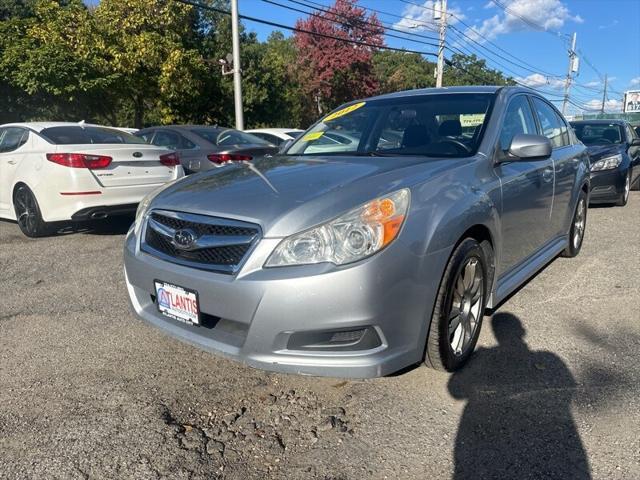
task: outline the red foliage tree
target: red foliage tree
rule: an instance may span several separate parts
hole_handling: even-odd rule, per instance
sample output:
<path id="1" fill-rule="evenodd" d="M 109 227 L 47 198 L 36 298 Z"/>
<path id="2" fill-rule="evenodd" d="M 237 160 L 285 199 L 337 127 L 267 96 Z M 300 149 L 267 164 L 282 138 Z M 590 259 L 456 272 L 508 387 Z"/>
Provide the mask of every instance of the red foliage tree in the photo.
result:
<path id="1" fill-rule="evenodd" d="M 357 0 L 336 0 L 336 3 L 325 11 L 296 22 L 297 28 L 327 36 L 322 36 L 299 32 L 295 33 L 294 38 L 298 53 L 297 67 L 303 91 L 317 106 L 316 114 L 323 113 L 325 109 L 331 109 L 344 102 L 374 94 L 379 87 L 373 71 L 372 54 L 379 47 L 384 45 L 384 29 L 375 14 L 367 16 L 366 11 L 356 5 Z M 360 44 L 346 42 L 342 40 L 360 42 Z"/>

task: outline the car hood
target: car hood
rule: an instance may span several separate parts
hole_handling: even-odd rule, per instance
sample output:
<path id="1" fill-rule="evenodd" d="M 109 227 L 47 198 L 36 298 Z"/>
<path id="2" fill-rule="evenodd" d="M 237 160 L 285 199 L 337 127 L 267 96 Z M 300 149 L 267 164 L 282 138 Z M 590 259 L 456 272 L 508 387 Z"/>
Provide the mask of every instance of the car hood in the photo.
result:
<path id="1" fill-rule="evenodd" d="M 310 157 L 276 156 L 227 166 L 193 175 L 178 182 L 165 190 L 154 199 L 151 207 L 235 219 L 260 224 L 265 237 L 282 237 L 301 231 L 333 218 L 374 198 L 432 177 L 470 161 L 466 159 L 386 158 L 376 157 Z"/>
<path id="2" fill-rule="evenodd" d="M 623 152 L 624 148 L 623 144 L 613 144 L 611 145 L 595 145 L 587 146 L 587 150 L 589 154 L 591 164 L 603 158 L 618 154 Z"/>

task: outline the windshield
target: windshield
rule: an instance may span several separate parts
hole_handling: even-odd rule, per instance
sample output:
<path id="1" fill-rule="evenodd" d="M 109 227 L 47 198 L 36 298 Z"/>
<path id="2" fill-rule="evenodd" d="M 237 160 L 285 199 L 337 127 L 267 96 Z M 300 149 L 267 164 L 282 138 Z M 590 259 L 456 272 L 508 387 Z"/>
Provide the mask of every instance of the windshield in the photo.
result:
<path id="1" fill-rule="evenodd" d="M 292 155 L 333 154 L 396 156 L 400 155 L 461 158 L 473 155 L 479 146 L 494 98 L 494 94 L 433 94 L 420 96 L 410 96 L 355 103 L 341 108 L 325 117 L 304 134 L 285 153 Z"/>
<path id="2" fill-rule="evenodd" d="M 80 144 L 145 144 L 144 140 L 123 131 L 105 127 L 91 126 L 62 126 L 45 128 L 39 134 L 52 143 L 57 145 Z"/>
<path id="3" fill-rule="evenodd" d="M 271 144 L 260 138 L 254 135 L 237 130 L 229 129 L 206 128 L 190 130 L 195 134 L 213 144 L 218 146 L 233 145 L 260 145 L 269 146 Z"/>
<path id="4" fill-rule="evenodd" d="M 622 126 L 617 124 L 597 123 L 576 123 L 572 125 L 577 137 L 584 145 L 598 145 L 619 144 L 624 142 L 624 132 Z"/>

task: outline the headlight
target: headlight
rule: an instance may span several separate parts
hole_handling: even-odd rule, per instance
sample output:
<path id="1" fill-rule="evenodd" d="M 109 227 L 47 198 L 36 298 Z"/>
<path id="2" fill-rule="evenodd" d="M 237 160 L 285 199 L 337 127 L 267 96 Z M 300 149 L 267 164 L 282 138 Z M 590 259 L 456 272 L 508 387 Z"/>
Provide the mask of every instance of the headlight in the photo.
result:
<path id="1" fill-rule="evenodd" d="M 171 181 L 156 189 L 151 192 L 144 197 L 140 202 L 136 211 L 135 221 L 134 226 L 134 232 L 137 238 L 139 236 L 141 227 L 145 216 L 148 210 L 151 203 L 160 193 L 179 180 L 183 178 L 182 176 L 181 178 Z"/>
<path id="2" fill-rule="evenodd" d="M 595 171 L 608 170 L 616 168 L 621 164 L 622 160 L 622 154 L 616 154 L 616 155 L 604 158 L 597 161 L 591 166 L 591 171 Z"/>
<path id="3" fill-rule="evenodd" d="M 272 267 L 330 262 L 339 265 L 354 262 L 374 254 L 389 244 L 397 237 L 407 213 L 410 199 L 409 189 L 403 189 L 371 201 L 333 220 L 309 230 L 291 236 L 285 239 L 278 245 L 265 264 L 266 267 Z"/>

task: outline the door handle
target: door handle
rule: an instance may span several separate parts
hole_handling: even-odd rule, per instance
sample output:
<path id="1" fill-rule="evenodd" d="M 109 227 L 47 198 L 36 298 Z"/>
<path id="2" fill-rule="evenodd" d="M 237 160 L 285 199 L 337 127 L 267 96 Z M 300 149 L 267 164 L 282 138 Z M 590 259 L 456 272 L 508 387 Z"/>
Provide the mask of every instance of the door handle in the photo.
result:
<path id="1" fill-rule="evenodd" d="M 13 165 L 14 165 L 18 162 L 15 160 L 10 160 L 9 159 L 8 164 Z"/>
<path id="2" fill-rule="evenodd" d="M 545 168 L 542 173 L 542 177 L 544 181 L 548 183 L 549 182 L 553 180 L 553 169 L 551 168 Z"/>

